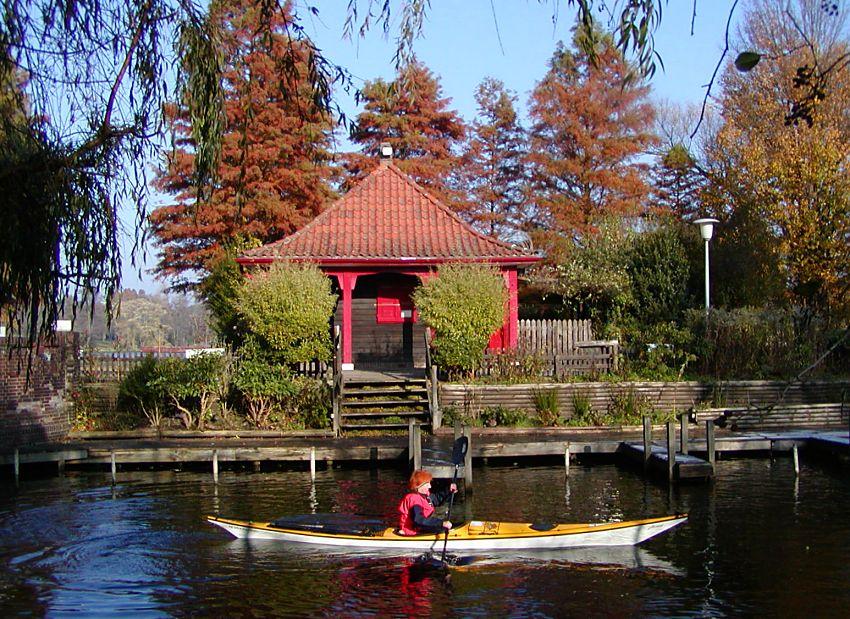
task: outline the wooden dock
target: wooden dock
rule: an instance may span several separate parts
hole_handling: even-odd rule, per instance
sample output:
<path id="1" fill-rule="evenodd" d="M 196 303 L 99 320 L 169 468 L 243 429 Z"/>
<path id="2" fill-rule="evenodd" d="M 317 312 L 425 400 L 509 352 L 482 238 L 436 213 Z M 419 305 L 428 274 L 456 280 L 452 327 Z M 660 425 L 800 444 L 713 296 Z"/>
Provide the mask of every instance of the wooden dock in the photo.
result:
<path id="1" fill-rule="evenodd" d="M 23 467 L 43 463 L 55 463 L 60 474 L 66 467 L 95 466 L 119 468 L 123 466 L 196 466 L 216 468 L 221 465 L 262 467 L 265 463 L 281 463 L 315 468 L 334 466 L 341 462 L 381 464 L 409 467 L 414 465 L 409 437 L 401 435 L 334 438 L 318 434 L 314 436 L 267 438 L 204 437 L 188 438 L 97 439 L 77 440 L 60 444 L 31 446 L 0 454 L 0 465 L 11 465 L 17 475 Z M 593 456 L 642 463 L 646 457 L 640 427 L 604 431 L 561 428 L 491 432 L 476 429 L 470 433 L 470 446 L 466 462 L 459 469 L 459 476 L 471 479 L 472 461 L 485 462 L 489 459 L 548 457 L 566 458 L 566 462 Z M 686 437 L 684 453 L 680 447 L 674 447 L 674 480 L 706 478 L 710 451 L 727 457 L 744 454 L 790 452 L 797 447 L 844 461 L 850 460 L 850 442 L 847 431 L 822 431 L 807 429 L 765 432 L 722 432 L 713 440 L 713 451 L 706 436 Z M 450 477 L 455 470 L 450 458 L 453 435 L 446 431 L 422 441 L 419 464 L 440 477 Z M 663 476 L 670 466 L 667 446 L 652 441 L 648 471 Z"/>

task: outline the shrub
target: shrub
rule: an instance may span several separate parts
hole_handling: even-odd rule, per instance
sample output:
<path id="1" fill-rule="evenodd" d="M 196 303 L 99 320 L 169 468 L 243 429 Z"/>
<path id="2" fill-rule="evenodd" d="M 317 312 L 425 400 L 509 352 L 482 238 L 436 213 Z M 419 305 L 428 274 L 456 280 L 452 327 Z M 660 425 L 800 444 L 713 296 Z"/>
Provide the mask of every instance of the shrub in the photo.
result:
<path id="1" fill-rule="evenodd" d="M 535 389 L 532 395 L 536 413 L 538 419 L 543 426 L 557 426 L 561 420 L 560 411 L 560 404 L 557 389 Z"/>
<path id="2" fill-rule="evenodd" d="M 685 371 L 696 359 L 693 349 L 694 345 L 694 333 L 689 329 L 680 327 L 675 322 L 663 322 L 630 330 L 628 337 L 628 345 L 630 352 L 627 363 L 627 369 L 640 377 L 662 380 L 680 380 Z"/>
<path id="3" fill-rule="evenodd" d="M 257 356 L 245 355 L 239 362 L 234 378 L 234 385 L 240 394 L 246 406 L 246 417 L 256 428 L 265 429 L 270 427 L 270 418 L 273 412 L 281 407 L 286 398 L 296 393 L 296 388 L 288 370 L 284 365 L 270 363 L 268 359 Z"/>
<path id="4" fill-rule="evenodd" d="M 439 275 L 426 281 L 413 292 L 413 300 L 425 325 L 433 329 L 436 335 L 433 341 L 435 362 L 453 373 L 460 372 L 471 373 L 477 363 L 481 362 L 485 348 L 491 336 L 503 323 L 507 293 L 502 277 L 492 268 L 476 265 L 447 264 L 440 268 Z"/>
<path id="5" fill-rule="evenodd" d="M 159 375 L 159 363 L 153 356 L 146 356 L 142 362 L 134 366 L 124 377 L 119 386 L 117 406 L 120 410 L 143 415 L 150 425 L 158 430 L 162 427 L 163 419 L 165 394 L 162 390 L 162 383 L 155 381 Z"/>
<path id="6" fill-rule="evenodd" d="M 331 293 L 331 281 L 314 265 L 275 264 L 268 270 L 257 273 L 243 285 L 239 292 L 237 308 L 253 339 L 262 349 L 277 356 L 283 363 L 290 364 L 315 360 L 328 360 L 331 355 L 330 320 L 336 304 L 337 296 Z"/>
<path id="7" fill-rule="evenodd" d="M 211 416 L 212 406 L 215 402 L 222 361 L 221 355 L 210 353 L 203 353 L 188 359 L 167 359 L 158 366 L 157 376 L 151 383 L 155 389 L 160 390 L 179 413 L 186 428 L 203 430 Z"/>
<path id="8" fill-rule="evenodd" d="M 290 399 L 288 405 L 290 413 L 290 422 L 293 427 L 319 429 L 331 427 L 331 389 L 325 381 L 318 379 L 303 377 L 295 378 L 295 393 Z"/>
<path id="9" fill-rule="evenodd" d="M 511 409 L 500 406 L 485 409 L 481 414 L 481 419 L 484 425 L 489 426 L 518 426 L 528 422 L 528 415 L 522 409 Z"/>
<path id="10" fill-rule="evenodd" d="M 653 416 L 654 410 L 652 406 L 646 398 L 638 395 L 633 389 L 627 389 L 613 393 L 609 407 L 607 423 L 623 425 L 640 425 L 644 416 Z"/>
<path id="11" fill-rule="evenodd" d="M 571 397 L 573 412 L 570 421 L 574 422 L 574 425 L 595 425 L 598 421 L 594 416 L 594 412 L 592 408 L 590 398 L 585 394 L 578 391 L 574 391 Z"/>

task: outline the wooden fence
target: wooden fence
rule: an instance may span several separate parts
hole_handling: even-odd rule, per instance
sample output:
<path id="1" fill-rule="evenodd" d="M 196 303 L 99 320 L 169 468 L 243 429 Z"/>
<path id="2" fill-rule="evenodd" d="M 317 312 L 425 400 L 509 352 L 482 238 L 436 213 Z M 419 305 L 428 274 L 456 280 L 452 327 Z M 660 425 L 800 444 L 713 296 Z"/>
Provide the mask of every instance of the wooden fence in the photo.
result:
<path id="1" fill-rule="evenodd" d="M 517 351 L 488 352 L 476 372 L 476 376 L 507 377 L 522 375 L 524 373 L 560 379 L 571 376 L 600 374 L 617 371 L 618 341 L 594 340 L 590 320 L 520 320 L 518 324 Z"/>
<path id="2" fill-rule="evenodd" d="M 135 351 L 117 353 L 97 353 L 87 352 L 82 354 L 80 361 L 80 367 L 82 380 L 87 383 L 120 382 L 129 371 L 151 354 Z M 310 362 L 300 363 L 292 369 L 296 374 L 313 378 L 327 378 L 330 374 L 330 367 L 327 362 L 314 360 Z M 183 353 L 165 354 L 160 353 L 152 356 L 159 358 L 185 358 Z"/>

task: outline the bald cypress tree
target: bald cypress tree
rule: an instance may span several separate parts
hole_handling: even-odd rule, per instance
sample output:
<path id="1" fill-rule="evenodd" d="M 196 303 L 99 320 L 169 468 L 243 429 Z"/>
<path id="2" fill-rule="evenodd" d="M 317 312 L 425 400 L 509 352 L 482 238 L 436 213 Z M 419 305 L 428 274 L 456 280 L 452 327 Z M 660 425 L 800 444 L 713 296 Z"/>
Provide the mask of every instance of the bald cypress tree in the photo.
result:
<path id="1" fill-rule="evenodd" d="M 170 202 L 155 209 L 150 216 L 153 234 L 160 249 L 157 276 L 171 279 L 173 289 L 195 287 L 197 274 L 206 274 L 226 244 L 247 238 L 262 243 L 273 241 L 298 229 L 317 215 L 333 195 L 328 182 L 332 174 L 329 149 L 332 136 L 332 117 L 314 104 L 307 72 L 309 42 L 291 37 L 283 26 L 291 18 L 286 7 L 269 17 L 262 16 L 261 7 L 248 0 L 224 0 L 211 6 L 212 17 L 221 21 L 227 64 L 224 76 L 224 104 L 227 126 L 222 142 L 217 183 L 206 200 L 198 201 L 194 189 L 195 150 L 186 106 L 171 105 L 170 112 L 176 147 L 168 154 L 156 180 L 156 188 L 172 197 Z M 271 33 L 262 37 L 258 35 L 260 19 L 270 19 Z"/>

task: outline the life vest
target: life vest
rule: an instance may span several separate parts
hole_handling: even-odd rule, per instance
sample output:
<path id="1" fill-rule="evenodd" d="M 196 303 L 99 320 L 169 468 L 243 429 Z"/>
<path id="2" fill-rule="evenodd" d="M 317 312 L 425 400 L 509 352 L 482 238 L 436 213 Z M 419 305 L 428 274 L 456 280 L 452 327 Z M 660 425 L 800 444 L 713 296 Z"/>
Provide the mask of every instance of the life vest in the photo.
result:
<path id="1" fill-rule="evenodd" d="M 400 518 L 399 521 L 399 533 L 402 535 L 415 535 L 419 534 L 414 523 L 413 506 L 419 506 L 424 517 L 430 517 L 435 511 L 433 505 L 429 502 L 428 498 L 417 492 L 410 492 L 404 497 L 399 506 L 398 510 Z"/>

